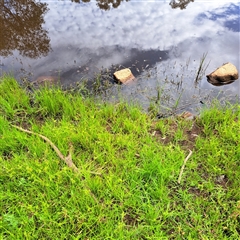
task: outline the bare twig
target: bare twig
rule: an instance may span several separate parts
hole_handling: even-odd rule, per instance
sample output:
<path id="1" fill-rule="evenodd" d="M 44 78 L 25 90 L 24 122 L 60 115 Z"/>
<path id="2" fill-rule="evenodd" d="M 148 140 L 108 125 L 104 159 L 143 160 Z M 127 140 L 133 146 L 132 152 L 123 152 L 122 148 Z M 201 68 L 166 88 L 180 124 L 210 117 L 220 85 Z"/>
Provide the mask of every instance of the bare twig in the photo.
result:
<path id="1" fill-rule="evenodd" d="M 11 125 L 14 127 L 20 130 L 21 131 L 34 135 L 38 136 L 44 140 L 52 147 L 59 157 L 62 160 L 66 163 L 68 167 L 69 167 L 75 172 L 79 172 L 79 170 L 73 162 L 72 159 L 72 154 L 73 148 L 71 144 L 70 147 L 69 154 L 66 158 L 57 147 L 51 140 L 44 136 L 40 134 L 27 130 L 15 125 Z"/>
<path id="2" fill-rule="evenodd" d="M 49 139 L 43 135 L 27 130 L 15 125 L 11 125 L 15 128 L 19 129 L 19 130 L 27 133 L 30 134 L 38 136 L 48 143 L 53 149 L 56 152 L 60 159 L 64 161 L 70 169 L 71 168 L 74 172 L 79 173 L 81 172 L 79 170 L 73 162 L 72 159 L 73 147 L 71 143 L 70 145 L 69 152 L 68 156 L 65 157 L 53 142 Z M 97 203 L 99 203 L 96 197 L 92 192 L 89 187 L 85 186 L 89 193 L 95 201 Z M 100 175 L 102 174 L 100 173 L 90 171 L 91 174 Z"/>
<path id="3" fill-rule="evenodd" d="M 182 176 L 186 163 L 192 154 L 192 152 L 189 148 L 189 153 L 187 157 L 186 157 L 182 166 L 180 172 L 178 180 L 179 185 L 180 184 Z"/>
<path id="4" fill-rule="evenodd" d="M 47 142 L 53 149 L 56 152 L 60 159 L 64 161 L 67 165 L 70 168 L 75 172 L 79 173 L 79 170 L 73 162 L 72 159 L 73 147 L 71 143 L 70 145 L 69 152 L 68 156 L 65 157 L 53 142 L 49 139 L 43 135 L 42 135 L 38 133 L 33 132 L 29 130 L 21 128 L 21 127 L 15 125 L 11 125 L 14 127 L 20 130 L 21 131 L 34 135 L 38 136 Z M 91 174 L 100 175 L 101 175 L 101 173 L 90 171 Z"/>

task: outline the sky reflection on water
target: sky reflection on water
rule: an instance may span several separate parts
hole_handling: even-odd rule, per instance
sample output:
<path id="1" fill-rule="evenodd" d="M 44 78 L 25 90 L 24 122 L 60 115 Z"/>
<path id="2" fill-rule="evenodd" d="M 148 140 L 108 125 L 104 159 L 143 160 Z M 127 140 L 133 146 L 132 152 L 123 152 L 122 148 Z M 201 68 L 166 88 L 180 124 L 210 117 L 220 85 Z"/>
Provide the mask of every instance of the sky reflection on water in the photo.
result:
<path id="1" fill-rule="evenodd" d="M 60 75 L 63 85 L 79 81 L 84 77 L 92 78 L 101 68 L 108 68 L 113 64 L 130 67 L 136 72 L 133 66 L 142 53 L 141 61 L 142 67 L 135 83 L 131 86 L 122 86 L 120 90 L 124 96 L 141 101 L 147 101 L 156 95 L 156 88 L 162 85 L 170 91 L 174 102 L 174 97 L 179 96 L 174 91 L 180 90 L 174 88 L 171 82 L 183 81 L 181 86 L 184 90 L 181 98 L 186 99 L 198 92 L 206 93 L 203 89 L 215 92 L 222 90 L 229 92 L 233 95 L 239 95 L 239 80 L 230 85 L 217 88 L 210 85 L 204 76 L 196 90 L 194 83 L 198 66 L 203 54 L 207 54 L 206 62 L 210 61 L 206 74 L 211 72 L 224 63 L 231 62 L 239 69 L 239 9 L 240 3 L 236 1 L 223 1 L 219 2 L 213 1 L 190 1 L 185 10 L 178 8 L 172 9 L 168 1 L 123 1 L 116 8 L 112 8 L 108 11 L 101 10 L 95 1 L 78 3 L 69 1 L 50 1 L 39 1 L 46 4 L 49 10 L 45 15 L 43 27 L 50 41 L 49 51 L 47 55 L 36 58 L 22 57 L 18 51 L 14 51 L 13 55 L 1 60 L 3 71 L 13 70 L 17 78 L 23 75 L 22 69 L 33 74 L 29 79 L 33 80 L 42 75 Z M 111 90 L 118 87 L 114 85 Z M 149 71 L 152 72 L 149 78 Z M 150 56 L 155 56 L 154 60 Z"/>

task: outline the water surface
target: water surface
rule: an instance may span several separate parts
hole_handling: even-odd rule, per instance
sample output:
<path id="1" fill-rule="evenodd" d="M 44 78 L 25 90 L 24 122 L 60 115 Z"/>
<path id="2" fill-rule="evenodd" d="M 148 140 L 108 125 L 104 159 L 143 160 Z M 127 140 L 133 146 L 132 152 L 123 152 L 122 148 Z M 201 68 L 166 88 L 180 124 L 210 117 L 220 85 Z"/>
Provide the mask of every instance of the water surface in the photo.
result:
<path id="1" fill-rule="evenodd" d="M 103 69 L 130 67 L 136 79 L 131 85 L 123 86 L 112 84 L 106 95 L 108 99 L 117 99 L 117 95 L 139 102 L 145 109 L 153 102 L 164 106 L 173 107 L 178 103 L 183 106 L 196 107 L 200 101 L 207 102 L 211 101 L 212 97 L 230 98 L 234 101 L 239 100 L 240 85 L 239 80 L 229 85 L 216 87 L 208 83 L 205 76 L 226 62 L 231 62 L 239 69 L 239 1 L 203 1 L 199 0 L 181 1 L 119 1 L 109 1 L 105 0 L 91 1 L 70 0 L 60 1 L 17 1 L 11 0 L 4 3 L 2 7 L 1 24 L 2 33 L 0 49 L 2 73 L 11 71 L 19 80 L 23 78 L 33 81 L 40 76 L 57 76 L 64 86 L 87 80 L 91 83 Z M 206 72 L 203 72 L 197 82 L 195 81 L 200 62 L 204 55 Z M 112 82 L 112 78 L 108 76 L 107 81 Z M 160 104 L 159 99 L 166 101 Z"/>

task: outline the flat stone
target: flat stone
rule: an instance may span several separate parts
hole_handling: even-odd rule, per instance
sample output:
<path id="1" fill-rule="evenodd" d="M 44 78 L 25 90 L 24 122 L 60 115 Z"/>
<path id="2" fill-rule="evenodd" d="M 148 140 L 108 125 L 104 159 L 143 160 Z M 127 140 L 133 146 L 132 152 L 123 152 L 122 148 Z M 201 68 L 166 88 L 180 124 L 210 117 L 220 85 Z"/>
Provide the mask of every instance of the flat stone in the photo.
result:
<path id="1" fill-rule="evenodd" d="M 186 111 L 187 112 L 183 112 L 183 113 L 179 115 L 180 117 L 186 120 L 192 120 L 196 117 L 195 116 L 193 113 Z"/>
<path id="2" fill-rule="evenodd" d="M 125 84 L 131 81 L 135 78 L 132 73 L 130 69 L 126 68 L 127 69 L 123 69 L 115 72 L 114 75 L 117 80 L 122 83 Z"/>
<path id="3" fill-rule="evenodd" d="M 225 64 L 224 64 L 213 72 L 208 75 L 207 74 L 207 78 L 208 82 L 215 86 L 219 86 L 232 83 L 233 82 L 239 78 L 238 71 L 236 67 L 231 63 L 227 63 Z"/>
<path id="4" fill-rule="evenodd" d="M 35 81 L 33 81 L 34 84 L 43 85 L 53 85 L 53 84 L 58 82 L 59 81 L 59 77 L 55 76 L 42 76 L 38 77 Z"/>

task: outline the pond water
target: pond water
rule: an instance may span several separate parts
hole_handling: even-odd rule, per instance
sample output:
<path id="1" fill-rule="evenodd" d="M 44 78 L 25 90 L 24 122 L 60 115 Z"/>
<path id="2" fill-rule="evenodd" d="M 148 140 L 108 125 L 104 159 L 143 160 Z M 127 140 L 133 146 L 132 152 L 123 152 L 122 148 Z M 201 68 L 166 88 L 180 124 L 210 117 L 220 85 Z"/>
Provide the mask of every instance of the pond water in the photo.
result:
<path id="1" fill-rule="evenodd" d="M 240 100 L 240 80 L 228 85 L 216 87 L 207 82 L 206 76 L 224 63 L 231 62 L 239 69 L 239 22 L 240 18 L 239 9 L 240 1 L 166 0 L 161 1 L 131 0 L 127 1 L 119 0 L 58 0 L 41 1 L 28 0 L 24 1 L 10 0 L 1 5 L 2 19 L 1 24 L 2 32 L 0 48 L 1 62 L 1 74 L 11 71 L 18 80 L 25 79 L 33 81 L 42 76 L 52 76 L 57 77 L 62 85 L 69 86 L 78 82 L 95 83 L 97 75 L 99 81 L 108 87 L 103 97 L 111 101 L 117 101 L 119 97 L 138 102 L 145 110 L 153 103 L 159 106 L 159 110 L 177 107 L 195 111 L 202 103 L 209 104 L 214 97 L 235 102 Z M 113 83 L 112 70 L 126 67 L 130 68 L 136 78 L 130 85 L 120 85 Z M 199 66 L 203 59 L 203 68 L 197 78 Z M 100 78 L 99 73 L 104 73 Z"/>

